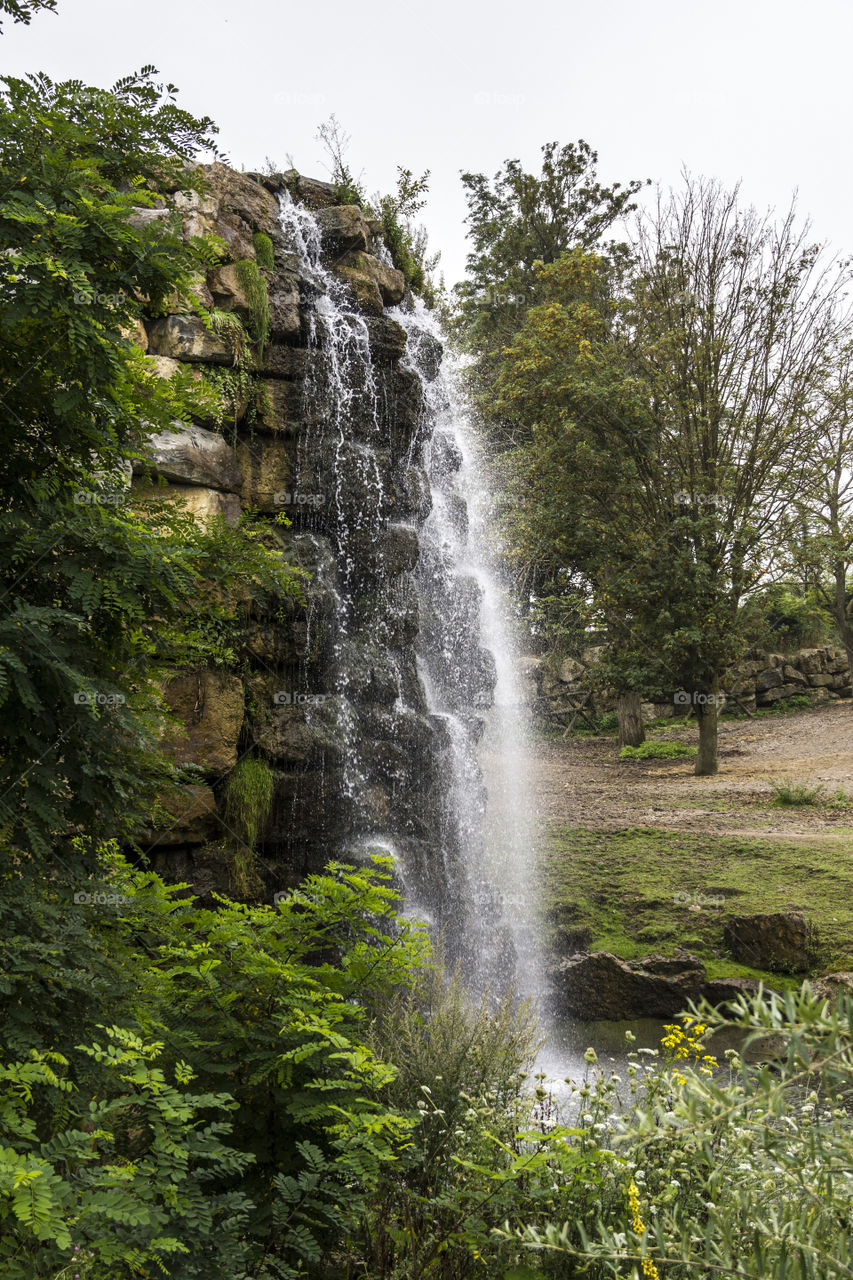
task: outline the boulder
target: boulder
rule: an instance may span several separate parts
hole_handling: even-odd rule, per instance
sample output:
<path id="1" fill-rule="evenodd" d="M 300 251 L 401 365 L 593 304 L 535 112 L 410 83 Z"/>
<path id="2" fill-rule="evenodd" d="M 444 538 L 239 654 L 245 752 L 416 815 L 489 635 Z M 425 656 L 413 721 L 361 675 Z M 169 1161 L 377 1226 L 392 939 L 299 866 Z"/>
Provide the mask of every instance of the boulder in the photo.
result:
<path id="1" fill-rule="evenodd" d="M 296 340 L 302 333 L 301 293 L 298 279 L 293 276 L 276 274 L 270 283 L 269 290 L 270 314 L 269 333 L 272 340 Z"/>
<path id="2" fill-rule="evenodd" d="M 715 1006 L 721 1006 L 729 1004 L 742 994 L 749 995 L 757 994 L 762 985 L 758 980 L 745 978 L 733 977 L 729 978 L 710 979 L 705 984 L 701 991 L 702 996 Z"/>
<path id="3" fill-rule="evenodd" d="M 375 316 L 371 315 L 366 318 L 371 355 L 377 364 L 393 364 L 399 361 L 407 345 L 407 334 L 403 326 L 388 316 Z"/>
<path id="4" fill-rule="evenodd" d="M 823 671 L 827 659 L 826 650 L 818 648 L 800 650 L 797 659 L 797 664 L 801 672 L 808 677 L 817 674 Z"/>
<path id="5" fill-rule="evenodd" d="M 186 241 L 195 237 L 217 235 L 224 240 L 230 257 L 234 259 L 255 258 L 255 252 L 250 224 L 237 213 L 222 207 L 218 199 L 209 194 L 202 195 L 195 191 L 175 193 L 171 198 L 173 205 L 182 213 L 182 236 Z"/>
<path id="6" fill-rule="evenodd" d="M 339 198 L 338 187 L 334 184 L 306 177 L 292 169 L 281 174 L 265 176 L 257 175 L 263 184 L 274 191 L 289 191 L 296 202 L 303 204 L 312 209 L 324 209 L 338 204 Z"/>
<path id="7" fill-rule="evenodd" d="M 242 494 L 245 504 L 267 513 L 292 513 L 288 499 L 292 497 L 293 459 L 284 439 L 256 436 L 238 440 L 236 454 L 242 479 Z"/>
<path id="8" fill-rule="evenodd" d="M 374 282 L 385 305 L 396 305 L 404 299 L 406 289 L 405 278 L 401 272 L 384 264 L 377 258 L 365 252 L 351 251 L 336 261 L 335 269 L 338 273 L 345 274 L 352 272 L 366 276 Z"/>
<path id="9" fill-rule="evenodd" d="M 370 241 L 370 230 L 362 211 L 357 205 L 339 205 L 318 209 L 317 220 L 321 233 L 323 245 L 327 252 L 342 256 L 352 251 L 367 251 Z"/>
<path id="10" fill-rule="evenodd" d="M 853 972 L 837 972 L 822 976 L 811 984 L 814 994 L 819 998 L 834 1001 L 840 996 L 853 996 Z"/>
<path id="11" fill-rule="evenodd" d="M 244 286 L 241 280 L 238 263 L 229 263 L 214 269 L 208 273 L 208 284 L 215 305 L 225 310 L 232 311 L 245 321 L 252 319 L 253 310 Z"/>
<path id="12" fill-rule="evenodd" d="M 149 334 L 149 351 L 153 354 L 190 362 L 200 362 L 232 365 L 235 361 L 235 351 L 227 336 L 215 333 L 208 329 L 200 317 L 170 315 L 156 322 L 151 328 Z"/>
<path id="13" fill-rule="evenodd" d="M 223 518 L 226 524 L 236 528 L 242 511 L 240 499 L 237 495 L 206 487 L 184 484 L 171 484 L 155 487 L 143 481 L 134 483 L 134 496 L 142 499 L 161 498 L 179 503 L 199 524 L 204 525 L 217 518 Z"/>
<path id="14" fill-rule="evenodd" d="M 649 957 L 635 961 L 624 961 L 606 952 L 594 952 L 561 962 L 554 974 L 555 997 L 562 1011 L 572 1016 L 588 1020 L 621 1020 L 642 1017 L 671 1017 L 686 1009 L 689 1000 L 697 998 L 706 980 L 705 966 L 697 958 L 676 959 Z"/>
<path id="15" fill-rule="evenodd" d="M 758 694 L 763 694 L 766 692 L 779 687 L 784 683 L 782 672 L 779 668 L 770 668 L 759 673 L 756 679 L 755 684 L 756 690 Z"/>
<path id="16" fill-rule="evenodd" d="M 269 377 L 293 380 L 303 380 L 312 372 L 312 364 L 316 358 L 315 352 L 306 348 L 274 342 L 266 345 L 262 356 L 255 359 L 255 368 L 258 374 Z"/>
<path id="17" fill-rule="evenodd" d="M 376 316 L 382 316 L 384 306 L 381 293 L 372 273 L 351 262 L 334 265 L 335 272 L 349 287 L 359 309 L 368 314 Z M 349 258 L 367 256 L 365 255 L 348 255 Z"/>
<path id="18" fill-rule="evenodd" d="M 255 231 L 263 231 L 268 233 L 278 225 L 279 207 L 276 197 L 254 177 L 237 171 L 223 164 L 217 162 L 205 167 L 209 194 L 218 204 L 222 211 L 236 215 Z"/>
<path id="19" fill-rule="evenodd" d="M 804 693 L 804 688 L 802 684 L 790 682 L 781 684 L 777 687 L 767 689 L 763 692 L 757 692 L 756 697 L 758 705 L 767 705 L 778 700 L 798 695 Z"/>
<path id="20" fill-rule="evenodd" d="M 810 932 L 805 915 L 799 911 L 791 911 L 730 917 L 724 924 L 724 943 L 736 960 L 752 967 L 773 971 L 790 972 L 804 972 L 810 967 Z"/>
<path id="21" fill-rule="evenodd" d="M 299 395 L 299 388 L 292 382 L 286 380 L 265 378 L 257 380 L 255 404 L 257 415 L 255 428 L 280 433 L 292 434 L 298 430 L 302 422 L 302 413 L 303 405 Z"/>
<path id="22" fill-rule="evenodd" d="M 178 674 L 169 681 L 164 690 L 165 701 L 179 722 L 179 727 L 167 730 L 167 748 L 177 764 L 195 763 L 209 774 L 221 775 L 233 768 L 237 761 L 237 747 L 244 716 L 244 691 L 242 681 L 235 675 L 205 670 Z"/>
<path id="23" fill-rule="evenodd" d="M 172 794 L 162 798 L 152 814 L 152 822 L 157 824 L 141 832 L 139 838 L 148 842 L 151 848 L 182 845 L 199 844 L 213 837 L 217 827 L 217 806 L 214 794 L 208 785 L 187 785 L 179 788 Z"/>
<path id="24" fill-rule="evenodd" d="M 808 678 L 808 682 L 811 687 L 817 689 L 832 687 L 835 679 L 834 675 L 828 673 L 809 674 Z"/>
<path id="25" fill-rule="evenodd" d="M 581 663 L 571 657 L 567 657 L 561 662 L 558 673 L 558 680 L 565 684 L 570 684 L 575 683 L 580 680 L 585 673 L 586 669 Z"/>
<path id="26" fill-rule="evenodd" d="M 142 321 L 138 318 L 133 320 L 126 326 L 119 327 L 122 337 L 140 347 L 144 354 L 148 349 L 148 336 L 146 328 Z"/>
<path id="27" fill-rule="evenodd" d="M 782 669 L 783 677 L 786 682 L 806 686 L 808 683 L 807 677 L 800 671 L 790 664 L 786 664 Z"/>
<path id="28" fill-rule="evenodd" d="M 164 225 L 173 214 L 173 210 L 169 208 L 134 207 L 127 218 L 128 225 L 137 230 L 143 230 L 155 225 Z"/>
<path id="29" fill-rule="evenodd" d="M 221 435 L 197 426 L 185 426 L 177 423 L 173 430 L 161 432 L 150 438 L 145 447 L 146 461 L 134 463 L 134 470 L 150 472 L 172 482 L 218 489 L 228 492 L 238 492 L 241 485 L 241 476 L 235 451 L 227 444 Z"/>

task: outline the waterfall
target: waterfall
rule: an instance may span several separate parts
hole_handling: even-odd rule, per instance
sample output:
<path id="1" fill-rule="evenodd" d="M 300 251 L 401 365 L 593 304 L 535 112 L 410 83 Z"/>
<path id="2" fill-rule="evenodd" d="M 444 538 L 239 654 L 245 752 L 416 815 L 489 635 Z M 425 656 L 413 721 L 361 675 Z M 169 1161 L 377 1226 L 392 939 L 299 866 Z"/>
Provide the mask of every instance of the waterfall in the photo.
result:
<path id="1" fill-rule="evenodd" d="M 304 287 L 311 359 L 295 465 L 294 487 L 322 492 L 325 501 L 299 511 L 294 536 L 326 539 L 332 555 L 316 558 L 322 587 L 333 601 L 332 638 L 324 678 L 331 696 L 304 712 L 310 728 L 327 734 L 336 768 L 334 793 L 328 802 L 341 808 L 332 855 L 357 859 L 373 852 L 392 854 L 409 912 L 427 920 L 475 991 L 516 989 L 519 994 L 539 997 L 544 985 L 536 945 L 533 857 L 535 837 L 525 770 L 526 724 L 500 588 L 488 552 L 491 536 L 482 468 L 454 369 L 447 367 L 436 322 L 419 301 L 376 320 L 359 314 L 346 287 L 323 262 L 321 234 L 315 214 L 281 195 L 281 225 L 287 249 L 297 258 Z M 372 345 L 375 325 L 401 326 L 407 336 L 402 362 L 378 361 Z M 408 417 L 394 406 L 409 405 Z"/>

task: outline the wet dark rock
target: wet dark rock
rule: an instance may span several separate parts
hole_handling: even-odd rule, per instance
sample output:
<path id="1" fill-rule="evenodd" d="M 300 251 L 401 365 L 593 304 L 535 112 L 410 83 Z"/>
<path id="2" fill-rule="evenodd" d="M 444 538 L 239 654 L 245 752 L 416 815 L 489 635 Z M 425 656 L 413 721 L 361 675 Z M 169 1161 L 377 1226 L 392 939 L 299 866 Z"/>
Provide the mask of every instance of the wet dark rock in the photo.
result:
<path id="1" fill-rule="evenodd" d="M 705 966 L 696 958 L 677 959 L 650 957 L 634 961 L 624 961 L 606 952 L 594 952 L 561 962 L 554 971 L 552 983 L 555 1001 L 563 1013 L 587 1020 L 624 1020 L 641 1017 L 671 1017 L 685 1009 L 691 999 L 697 998 L 705 982 Z"/>

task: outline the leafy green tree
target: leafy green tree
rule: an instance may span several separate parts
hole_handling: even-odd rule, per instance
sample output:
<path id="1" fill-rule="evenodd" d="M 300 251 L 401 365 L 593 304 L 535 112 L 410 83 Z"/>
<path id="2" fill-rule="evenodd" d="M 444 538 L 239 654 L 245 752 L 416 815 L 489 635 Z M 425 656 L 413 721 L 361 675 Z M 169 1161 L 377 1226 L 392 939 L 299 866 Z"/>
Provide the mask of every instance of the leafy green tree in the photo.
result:
<path id="1" fill-rule="evenodd" d="M 494 387 L 503 363 L 503 350 L 524 322 L 526 311 L 541 299 L 541 283 L 537 264 L 551 264 L 570 249 L 601 247 L 602 239 L 620 219 L 636 207 L 632 200 L 643 184 L 638 181 L 604 187 L 597 178 L 598 155 L 584 140 L 563 145 L 551 141 L 542 146 L 541 173 L 527 173 L 518 159 L 507 160 L 492 180 L 483 174 L 464 173 L 462 179 L 468 205 L 468 234 L 472 247 L 467 259 L 467 279 L 457 287 L 456 333 L 474 361 L 469 380 L 481 418 L 500 449 L 523 438 L 526 425 L 515 418 L 505 419 L 494 411 Z M 623 247 L 611 243 L 606 251 L 616 259 L 623 257 Z"/>
<path id="2" fill-rule="evenodd" d="M 508 505 L 519 555 L 533 555 L 553 573 L 560 568 L 584 579 L 619 646 L 610 656 L 616 688 L 633 688 L 659 697 L 676 695 L 695 708 L 701 733 L 696 773 L 717 770 L 718 692 L 723 671 L 740 649 L 739 602 L 762 580 L 779 549 L 789 477 L 802 474 L 812 449 L 809 410 L 842 321 L 836 303 L 846 276 L 819 265 L 819 251 L 797 227 L 792 210 L 778 226 L 739 206 L 737 193 L 689 179 L 682 192 L 659 204 L 656 214 L 641 223 L 630 280 L 623 288 L 603 260 L 575 252 L 539 272 L 550 299 L 530 313 L 525 328 L 509 352 L 500 385 L 503 409 L 530 426 L 534 439 L 512 459 L 517 480 Z"/>

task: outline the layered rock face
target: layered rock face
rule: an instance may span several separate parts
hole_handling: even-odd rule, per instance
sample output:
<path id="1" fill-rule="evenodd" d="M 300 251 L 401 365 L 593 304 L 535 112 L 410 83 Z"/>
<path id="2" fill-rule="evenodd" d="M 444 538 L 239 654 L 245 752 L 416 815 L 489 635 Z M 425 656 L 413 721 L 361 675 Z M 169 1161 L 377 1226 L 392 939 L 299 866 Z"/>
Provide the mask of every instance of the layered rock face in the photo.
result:
<path id="1" fill-rule="evenodd" d="M 211 330 L 198 314 L 173 314 L 153 320 L 139 340 L 164 378 L 185 370 L 228 372 L 229 417 L 220 424 L 200 412 L 196 425 L 156 436 L 133 481 L 136 493 L 179 498 L 200 522 L 217 515 L 234 525 L 247 508 L 262 514 L 285 559 L 309 572 L 304 602 L 288 601 L 275 616 L 248 616 L 237 638 L 240 661 L 234 671 L 177 671 L 165 694 L 179 721 L 171 746 L 178 760 L 198 764 L 205 777 L 149 833 L 154 865 L 165 874 L 189 879 L 199 889 L 228 888 L 229 832 L 222 805 L 223 781 L 246 754 L 264 760 L 275 774 L 273 802 L 258 839 L 266 895 L 337 857 L 364 858 L 391 832 L 413 867 L 427 865 L 426 850 L 435 843 L 443 762 L 442 728 L 428 711 L 413 648 L 420 624 L 415 572 L 420 553 L 419 532 L 432 504 L 424 456 L 430 431 L 421 376 L 404 362 L 407 331 L 385 311 L 405 297 L 405 278 L 389 264 L 373 225 L 356 206 L 335 206 L 333 187 L 289 174 L 277 179 L 239 173 L 217 164 L 209 168 L 208 196 L 177 197 L 187 235 L 216 233 L 232 256 L 197 283 L 199 300 L 252 326 L 256 308 L 247 285 L 261 252 L 269 301 L 268 340 L 250 366 L 242 365 L 238 339 L 226 323 Z"/>

